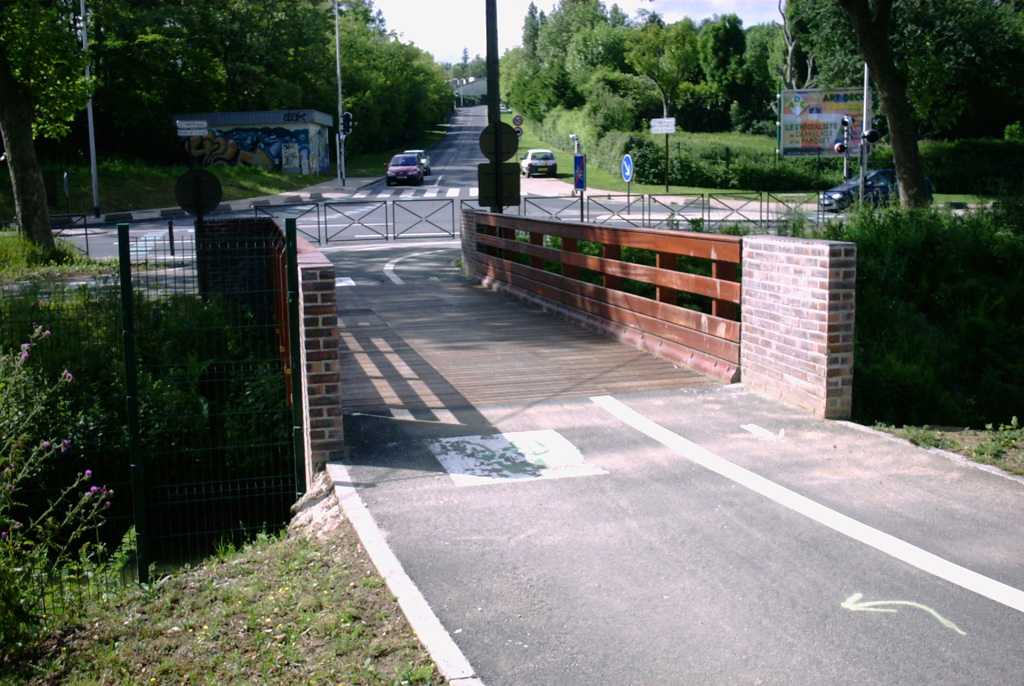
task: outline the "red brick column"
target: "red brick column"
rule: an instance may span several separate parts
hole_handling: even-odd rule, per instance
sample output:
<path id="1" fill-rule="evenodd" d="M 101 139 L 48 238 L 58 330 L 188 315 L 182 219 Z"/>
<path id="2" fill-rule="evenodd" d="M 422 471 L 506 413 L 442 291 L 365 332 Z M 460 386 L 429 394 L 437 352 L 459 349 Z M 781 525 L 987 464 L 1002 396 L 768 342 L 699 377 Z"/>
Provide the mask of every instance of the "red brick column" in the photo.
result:
<path id="1" fill-rule="evenodd" d="M 321 253 L 299 236 L 298 247 L 300 330 L 300 347 L 304 363 L 301 373 L 305 422 L 304 434 L 307 488 L 312 486 L 312 480 L 328 461 L 339 459 L 344 448 L 338 322 L 336 303 L 335 266 Z"/>
<path id="2" fill-rule="evenodd" d="M 752 389 L 825 418 L 841 419 L 850 417 L 852 405 L 856 264 L 856 245 L 852 243 L 764 236 L 743 238 L 742 265 L 742 305 L 741 382 Z"/>

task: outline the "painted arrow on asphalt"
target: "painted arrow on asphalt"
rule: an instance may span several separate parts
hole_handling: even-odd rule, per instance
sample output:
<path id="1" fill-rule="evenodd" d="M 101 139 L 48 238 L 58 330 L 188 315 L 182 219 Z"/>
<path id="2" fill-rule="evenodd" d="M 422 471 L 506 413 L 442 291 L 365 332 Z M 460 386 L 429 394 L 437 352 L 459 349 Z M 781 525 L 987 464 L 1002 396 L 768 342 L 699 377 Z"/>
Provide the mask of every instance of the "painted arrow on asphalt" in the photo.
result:
<path id="1" fill-rule="evenodd" d="M 846 609 L 853 611 L 892 612 L 897 612 L 897 610 L 881 606 L 895 605 L 908 606 L 923 610 L 937 619 L 940 623 L 962 635 L 967 634 L 949 620 L 943 617 L 937 612 L 931 608 L 919 603 L 908 601 L 876 601 L 860 602 L 864 595 L 856 592 L 846 600 L 841 606 Z"/>

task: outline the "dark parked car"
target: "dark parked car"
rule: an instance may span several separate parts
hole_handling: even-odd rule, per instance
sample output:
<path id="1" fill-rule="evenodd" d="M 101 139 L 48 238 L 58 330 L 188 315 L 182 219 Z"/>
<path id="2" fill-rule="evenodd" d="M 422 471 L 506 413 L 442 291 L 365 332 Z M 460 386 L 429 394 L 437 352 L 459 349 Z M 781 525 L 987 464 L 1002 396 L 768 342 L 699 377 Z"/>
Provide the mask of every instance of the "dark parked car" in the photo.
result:
<path id="1" fill-rule="evenodd" d="M 414 183 L 419 186 L 423 180 L 423 169 L 418 156 L 410 153 L 403 153 L 393 156 L 387 166 L 386 175 L 386 185 L 390 186 L 400 182 Z"/>
<path id="2" fill-rule="evenodd" d="M 891 169 L 869 171 L 866 177 L 864 192 L 865 201 L 874 205 L 885 204 L 891 201 L 895 202 L 899 196 L 899 192 L 895 170 Z M 823 192 L 819 200 L 819 207 L 826 211 L 841 211 L 846 209 L 857 202 L 859 195 L 860 176 L 858 174 L 846 182 Z M 933 192 L 931 180 L 927 179 L 929 199 Z"/>

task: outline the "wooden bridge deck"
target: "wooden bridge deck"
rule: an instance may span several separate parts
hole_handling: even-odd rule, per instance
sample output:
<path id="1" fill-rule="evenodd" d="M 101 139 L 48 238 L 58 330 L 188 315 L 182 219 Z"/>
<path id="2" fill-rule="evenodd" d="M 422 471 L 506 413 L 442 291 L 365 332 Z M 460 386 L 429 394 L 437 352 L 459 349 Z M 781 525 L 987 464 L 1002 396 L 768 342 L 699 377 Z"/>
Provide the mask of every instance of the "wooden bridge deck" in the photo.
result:
<path id="1" fill-rule="evenodd" d="M 338 289 L 343 409 L 346 414 L 359 413 L 405 415 L 421 419 L 437 419 L 461 409 L 494 403 L 529 403 L 552 399 L 721 385 L 716 379 L 685 369 L 526 304 L 510 296 L 490 291 L 465 280 L 444 281 L 415 285 Z"/>

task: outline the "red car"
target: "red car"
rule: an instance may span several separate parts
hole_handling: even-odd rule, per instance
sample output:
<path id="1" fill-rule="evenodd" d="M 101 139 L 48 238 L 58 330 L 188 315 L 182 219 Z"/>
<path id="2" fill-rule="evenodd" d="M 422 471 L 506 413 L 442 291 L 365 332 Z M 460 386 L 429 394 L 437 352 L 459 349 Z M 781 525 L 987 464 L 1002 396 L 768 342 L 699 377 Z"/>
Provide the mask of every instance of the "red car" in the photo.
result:
<path id="1" fill-rule="evenodd" d="M 387 166 L 386 173 L 386 185 L 391 186 L 401 182 L 414 183 L 419 186 L 423 180 L 423 171 L 418 156 L 410 153 L 402 153 L 393 156 Z"/>

